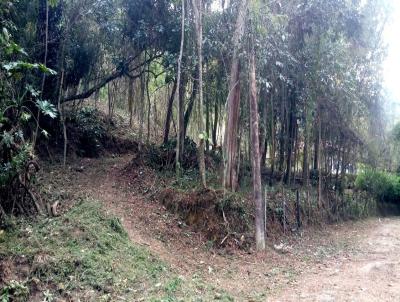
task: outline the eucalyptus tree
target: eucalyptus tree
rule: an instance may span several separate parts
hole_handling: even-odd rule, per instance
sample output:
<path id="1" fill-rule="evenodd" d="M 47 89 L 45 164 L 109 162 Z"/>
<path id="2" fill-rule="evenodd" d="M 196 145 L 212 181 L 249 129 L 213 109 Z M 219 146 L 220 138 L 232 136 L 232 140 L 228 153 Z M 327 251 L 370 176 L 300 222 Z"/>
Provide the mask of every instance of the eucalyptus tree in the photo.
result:
<path id="1" fill-rule="evenodd" d="M 224 146 L 224 171 L 223 184 L 224 188 L 233 191 L 237 190 L 238 186 L 238 131 L 239 123 L 240 101 L 240 49 L 243 36 L 244 36 L 247 12 L 248 0 L 241 0 L 238 7 L 237 18 L 234 32 L 232 38 L 233 52 L 231 60 L 231 64 L 229 78 L 230 76 L 227 100 L 227 116 L 225 129 Z"/>
<path id="2" fill-rule="evenodd" d="M 203 0 L 192 0 L 192 5 L 194 13 L 195 24 L 197 40 L 197 47 L 198 53 L 197 57 L 198 61 L 199 91 L 199 139 L 200 141 L 198 149 L 199 157 L 199 165 L 201 177 L 202 184 L 205 189 L 207 185 L 206 183 L 205 158 L 204 150 L 205 146 L 205 139 L 207 138 L 208 134 L 205 133 L 204 121 L 203 112 L 204 114 L 203 85 L 203 22 Z"/>

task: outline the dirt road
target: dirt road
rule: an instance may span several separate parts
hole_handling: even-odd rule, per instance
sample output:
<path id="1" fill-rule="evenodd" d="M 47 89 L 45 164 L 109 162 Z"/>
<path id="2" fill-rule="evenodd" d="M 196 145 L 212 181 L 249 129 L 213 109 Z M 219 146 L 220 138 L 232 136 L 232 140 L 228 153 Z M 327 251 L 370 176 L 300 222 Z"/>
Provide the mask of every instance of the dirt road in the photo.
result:
<path id="1" fill-rule="evenodd" d="M 279 292 L 273 297 L 269 298 L 268 301 L 319 301 L 323 302 L 340 301 L 400 301 L 400 219 L 395 219 L 378 219 L 371 221 L 370 227 L 366 229 L 366 233 L 360 243 L 359 249 L 360 253 L 346 257 L 342 257 L 333 261 L 325 263 L 324 268 L 318 267 L 311 268 L 309 272 L 301 276 L 296 284 Z"/>
<path id="2" fill-rule="evenodd" d="M 308 229 L 297 236 L 282 238 L 282 243 L 291 248 L 285 253 L 277 252 L 272 246 L 278 242 L 268 242 L 267 251 L 258 254 L 238 251 L 232 254 L 226 254 L 222 251 L 209 250 L 201 236 L 181 226 L 179 217 L 171 214 L 157 202 L 150 201 L 143 192 L 118 178 L 123 168 L 129 161 L 128 157 L 83 161 L 76 165 L 85 167 L 81 173 L 72 169 L 67 173 L 61 169 L 53 171 L 51 179 L 60 181 L 60 185 L 56 183 L 50 186 L 69 185 L 66 189 L 73 196 L 78 195 L 90 196 L 103 203 L 106 208 L 122 219 L 132 241 L 143 246 L 170 265 L 175 272 L 185 278 L 199 276 L 208 284 L 224 289 L 235 301 L 318 301 L 325 302 L 338 301 L 400 301 L 400 218 L 380 219 L 376 218 L 358 222 L 327 226 L 322 229 Z M 149 186 L 156 186 L 156 179 L 150 178 Z M 137 177 L 144 177 L 145 173 L 139 172 Z"/>

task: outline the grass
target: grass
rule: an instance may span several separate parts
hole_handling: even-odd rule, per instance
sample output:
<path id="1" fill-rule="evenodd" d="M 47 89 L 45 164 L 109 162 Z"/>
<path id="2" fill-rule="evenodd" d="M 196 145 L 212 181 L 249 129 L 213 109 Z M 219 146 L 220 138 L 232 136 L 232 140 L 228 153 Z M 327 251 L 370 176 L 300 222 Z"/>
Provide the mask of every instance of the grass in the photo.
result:
<path id="1" fill-rule="evenodd" d="M 97 301 L 209 301 L 221 296 L 217 290 L 213 290 L 196 278 L 188 280 L 175 274 L 170 268 L 150 253 L 147 249 L 133 244 L 130 240 L 119 219 L 106 215 L 98 203 L 91 200 L 82 200 L 63 216 L 55 218 L 42 218 L 35 222 L 26 220 L 16 220 L 7 229 L 2 231 L 0 235 L 0 259 L 26 259 L 30 267 L 28 276 L 24 276 L 24 280 L 15 280 L 28 287 L 32 298 L 33 294 L 41 296 L 44 301 L 52 301 L 59 297 L 75 300 Z M 8 285 L 3 287 L 10 289 Z M 24 301 L 30 301 L 29 297 Z"/>

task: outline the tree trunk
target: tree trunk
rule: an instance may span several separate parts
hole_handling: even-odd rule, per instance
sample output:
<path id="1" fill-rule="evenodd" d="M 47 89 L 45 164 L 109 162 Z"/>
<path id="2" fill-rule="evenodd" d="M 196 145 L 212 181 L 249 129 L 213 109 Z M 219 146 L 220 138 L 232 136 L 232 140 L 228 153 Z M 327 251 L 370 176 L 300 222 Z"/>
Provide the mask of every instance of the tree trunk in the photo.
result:
<path id="1" fill-rule="evenodd" d="M 304 112 L 305 117 L 304 136 L 303 158 L 303 163 L 302 174 L 303 182 L 307 185 L 308 185 L 308 181 L 309 165 L 308 156 L 309 158 L 308 151 L 309 142 L 308 125 L 308 110 L 307 101 L 305 101 Z"/>
<path id="2" fill-rule="evenodd" d="M 145 81 L 144 74 L 142 74 L 140 78 L 140 98 L 139 103 L 140 101 L 139 108 L 139 151 L 141 151 L 143 140 L 143 136 L 144 116 L 144 108 L 145 88 Z M 141 152 L 138 153 L 141 154 Z"/>
<path id="3" fill-rule="evenodd" d="M 254 46 L 252 44 L 252 48 L 250 58 L 250 72 L 249 77 L 250 81 L 250 85 L 249 89 L 250 93 L 250 120 L 251 146 L 251 155 L 253 186 L 253 195 L 256 211 L 255 215 L 256 235 L 256 244 L 257 250 L 265 250 L 265 235 L 264 228 L 265 230 L 264 222 L 264 201 L 262 197 L 261 175 L 260 168 L 260 159 L 259 136 L 259 127 L 258 110 L 257 95 L 256 78 Z"/>
<path id="4" fill-rule="evenodd" d="M 192 91 L 188 105 L 186 111 L 184 115 L 184 135 L 182 136 L 186 137 L 187 130 L 189 123 L 190 119 L 193 109 L 196 97 L 198 90 L 198 82 L 200 81 L 194 80 L 193 82 Z M 192 75 L 193 79 L 197 79 L 199 77 L 198 70 L 198 64 L 195 68 L 195 70 Z"/>
<path id="5" fill-rule="evenodd" d="M 129 122 L 130 128 L 132 125 L 133 114 L 134 96 L 134 79 L 130 79 L 129 77 L 128 82 L 128 102 L 129 118 Z M 98 97 L 99 93 L 97 92 L 96 91 L 95 98 Z M 94 102 L 97 103 L 97 102 L 98 101 Z"/>
<path id="6" fill-rule="evenodd" d="M 173 108 L 173 103 L 177 89 L 177 79 L 176 77 L 173 84 L 172 91 L 170 97 L 168 101 L 166 116 L 165 121 L 164 131 L 163 142 L 165 144 L 168 142 L 170 129 L 170 125 L 172 116 Z"/>
<path id="7" fill-rule="evenodd" d="M 151 108 L 151 101 L 149 88 L 150 74 L 147 74 L 146 85 L 147 103 L 148 107 L 147 116 L 147 134 L 146 143 L 149 144 L 150 138 L 150 126 Z"/>
<path id="8" fill-rule="evenodd" d="M 295 127 L 295 118 L 296 120 L 295 113 L 295 98 L 294 93 L 292 90 L 290 94 L 289 106 L 288 111 L 289 109 L 287 140 L 287 155 L 286 166 L 285 183 L 289 185 L 290 185 L 291 176 L 293 163 L 293 154 Z"/>
<path id="9" fill-rule="evenodd" d="M 272 97 L 271 100 L 271 117 L 270 115 L 271 123 L 270 122 L 271 130 L 271 147 L 270 151 L 271 165 L 271 177 L 270 179 L 272 184 L 272 179 L 274 175 L 275 167 L 275 163 L 276 143 L 276 132 L 275 128 L 276 122 L 275 124 L 276 118 L 275 119 L 274 101 Z"/>
<path id="10" fill-rule="evenodd" d="M 64 70 L 61 70 L 61 77 L 59 89 L 58 105 L 58 109 L 60 116 L 60 120 L 62 124 L 63 128 L 63 137 L 64 141 L 63 150 L 63 168 L 67 167 L 66 166 L 67 149 L 68 139 L 67 134 L 66 121 L 64 111 L 64 107 L 61 103 L 62 96 L 63 92 L 64 74 Z"/>
<path id="11" fill-rule="evenodd" d="M 214 104 L 214 118 L 212 132 L 212 136 L 213 150 L 216 150 L 217 146 L 217 137 L 218 123 L 219 117 L 218 115 L 219 111 L 218 104 L 219 98 L 216 98 Z"/>
<path id="12" fill-rule="evenodd" d="M 228 88 L 227 109 L 227 117 L 224 142 L 224 172 L 223 185 L 226 190 L 236 191 L 238 184 L 238 172 L 237 168 L 238 154 L 238 145 L 237 136 L 239 119 L 240 91 L 240 83 L 239 72 L 240 68 L 239 51 L 240 42 L 244 34 L 245 26 L 245 19 L 247 12 L 247 8 L 248 0 L 242 0 L 240 4 L 233 40 L 234 51 L 231 64 L 229 90 Z"/>
<path id="13" fill-rule="evenodd" d="M 177 133 L 176 156 L 176 174 L 177 178 L 180 178 L 181 171 L 180 160 L 181 141 L 180 134 L 182 128 L 183 116 L 183 103 L 183 99 L 179 96 L 181 88 L 180 86 L 181 82 L 181 69 L 183 52 L 184 44 L 185 20 L 185 0 L 182 0 L 181 3 L 182 7 L 181 18 L 181 37 L 180 50 L 178 60 L 177 86 L 177 90 L 175 94 L 175 99 L 178 93 L 178 110 Z"/>
<path id="14" fill-rule="evenodd" d="M 314 145 L 314 156 L 313 169 L 316 170 L 318 169 L 319 163 L 319 129 L 319 122 L 320 121 L 316 120 L 316 124 L 315 124 L 317 132 L 315 136 Z"/>
<path id="15" fill-rule="evenodd" d="M 202 52 L 203 34 L 203 26 L 202 22 L 203 14 L 203 0 L 192 0 L 192 4 L 193 6 L 195 19 L 197 39 L 199 74 L 199 123 L 200 141 L 198 149 L 199 165 L 202 184 L 205 189 L 206 187 L 206 182 L 205 159 L 205 150 L 204 152 L 205 144 L 205 132 L 204 119 L 203 88 L 203 71 L 202 64 L 203 56 Z"/>
<path id="16" fill-rule="evenodd" d="M 317 165 L 318 173 L 318 207 L 321 208 L 322 204 L 322 173 L 321 154 L 321 145 L 322 125 L 320 108 L 318 108 L 318 152 L 317 156 L 318 160 L 318 167 Z"/>
<path id="17" fill-rule="evenodd" d="M 268 108 L 267 104 L 268 102 L 267 98 L 267 94 L 263 88 L 261 91 L 262 92 L 261 96 L 262 104 L 262 124 L 260 132 L 260 155 L 261 153 L 260 159 L 261 167 L 265 167 L 265 163 L 267 151 L 268 144 L 267 137 L 267 130 L 268 112 Z"/>

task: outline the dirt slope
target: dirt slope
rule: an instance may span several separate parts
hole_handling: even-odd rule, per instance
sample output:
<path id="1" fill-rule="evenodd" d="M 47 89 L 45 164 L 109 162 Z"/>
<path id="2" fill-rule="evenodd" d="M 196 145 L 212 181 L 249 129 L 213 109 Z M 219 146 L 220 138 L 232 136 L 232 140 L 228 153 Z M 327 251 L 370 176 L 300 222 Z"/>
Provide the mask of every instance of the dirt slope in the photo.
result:
<path id="1" fill-rule="evenodd" d="M 147 247 L 151 252 L 170 264 L 174 270 L 185 278 L 199 276 L 216 287 L 224 289 L 238 301 L 400 301 L 400 284 L 397 280 L 400 270 L 400 219 L 373 219 L 361 222 L 330 226 L 326 230 L 320 229 L 307 230 L 294 237 L 282 238 L 282 242 L 270 242 L 266 252 L 260 254 L 239 252 L 229 253 L 210 249 L 201 235 L 183 225 L 177 216 L 169 213 L 163 206 L 151 200 L 149 192 L 156 190 L 163 185 L 138 168 L 135 178 L 147 177 L 146 186 L 139 189 L 121 176 L 121 172 L 130 159 L 129 155 L 115 158 L 87 159 L 72 164 L 70 169 L 64 171 L 59 167 L 51 167 L 52 171 L 48 187 L 63 187 L 69 197 L 90 196 L 100 201 L 113 213 L 120 217 L 132 241 Z M 275 250 L 272 245 L 281 243 L 285 245 L 285 252 Z"/>

